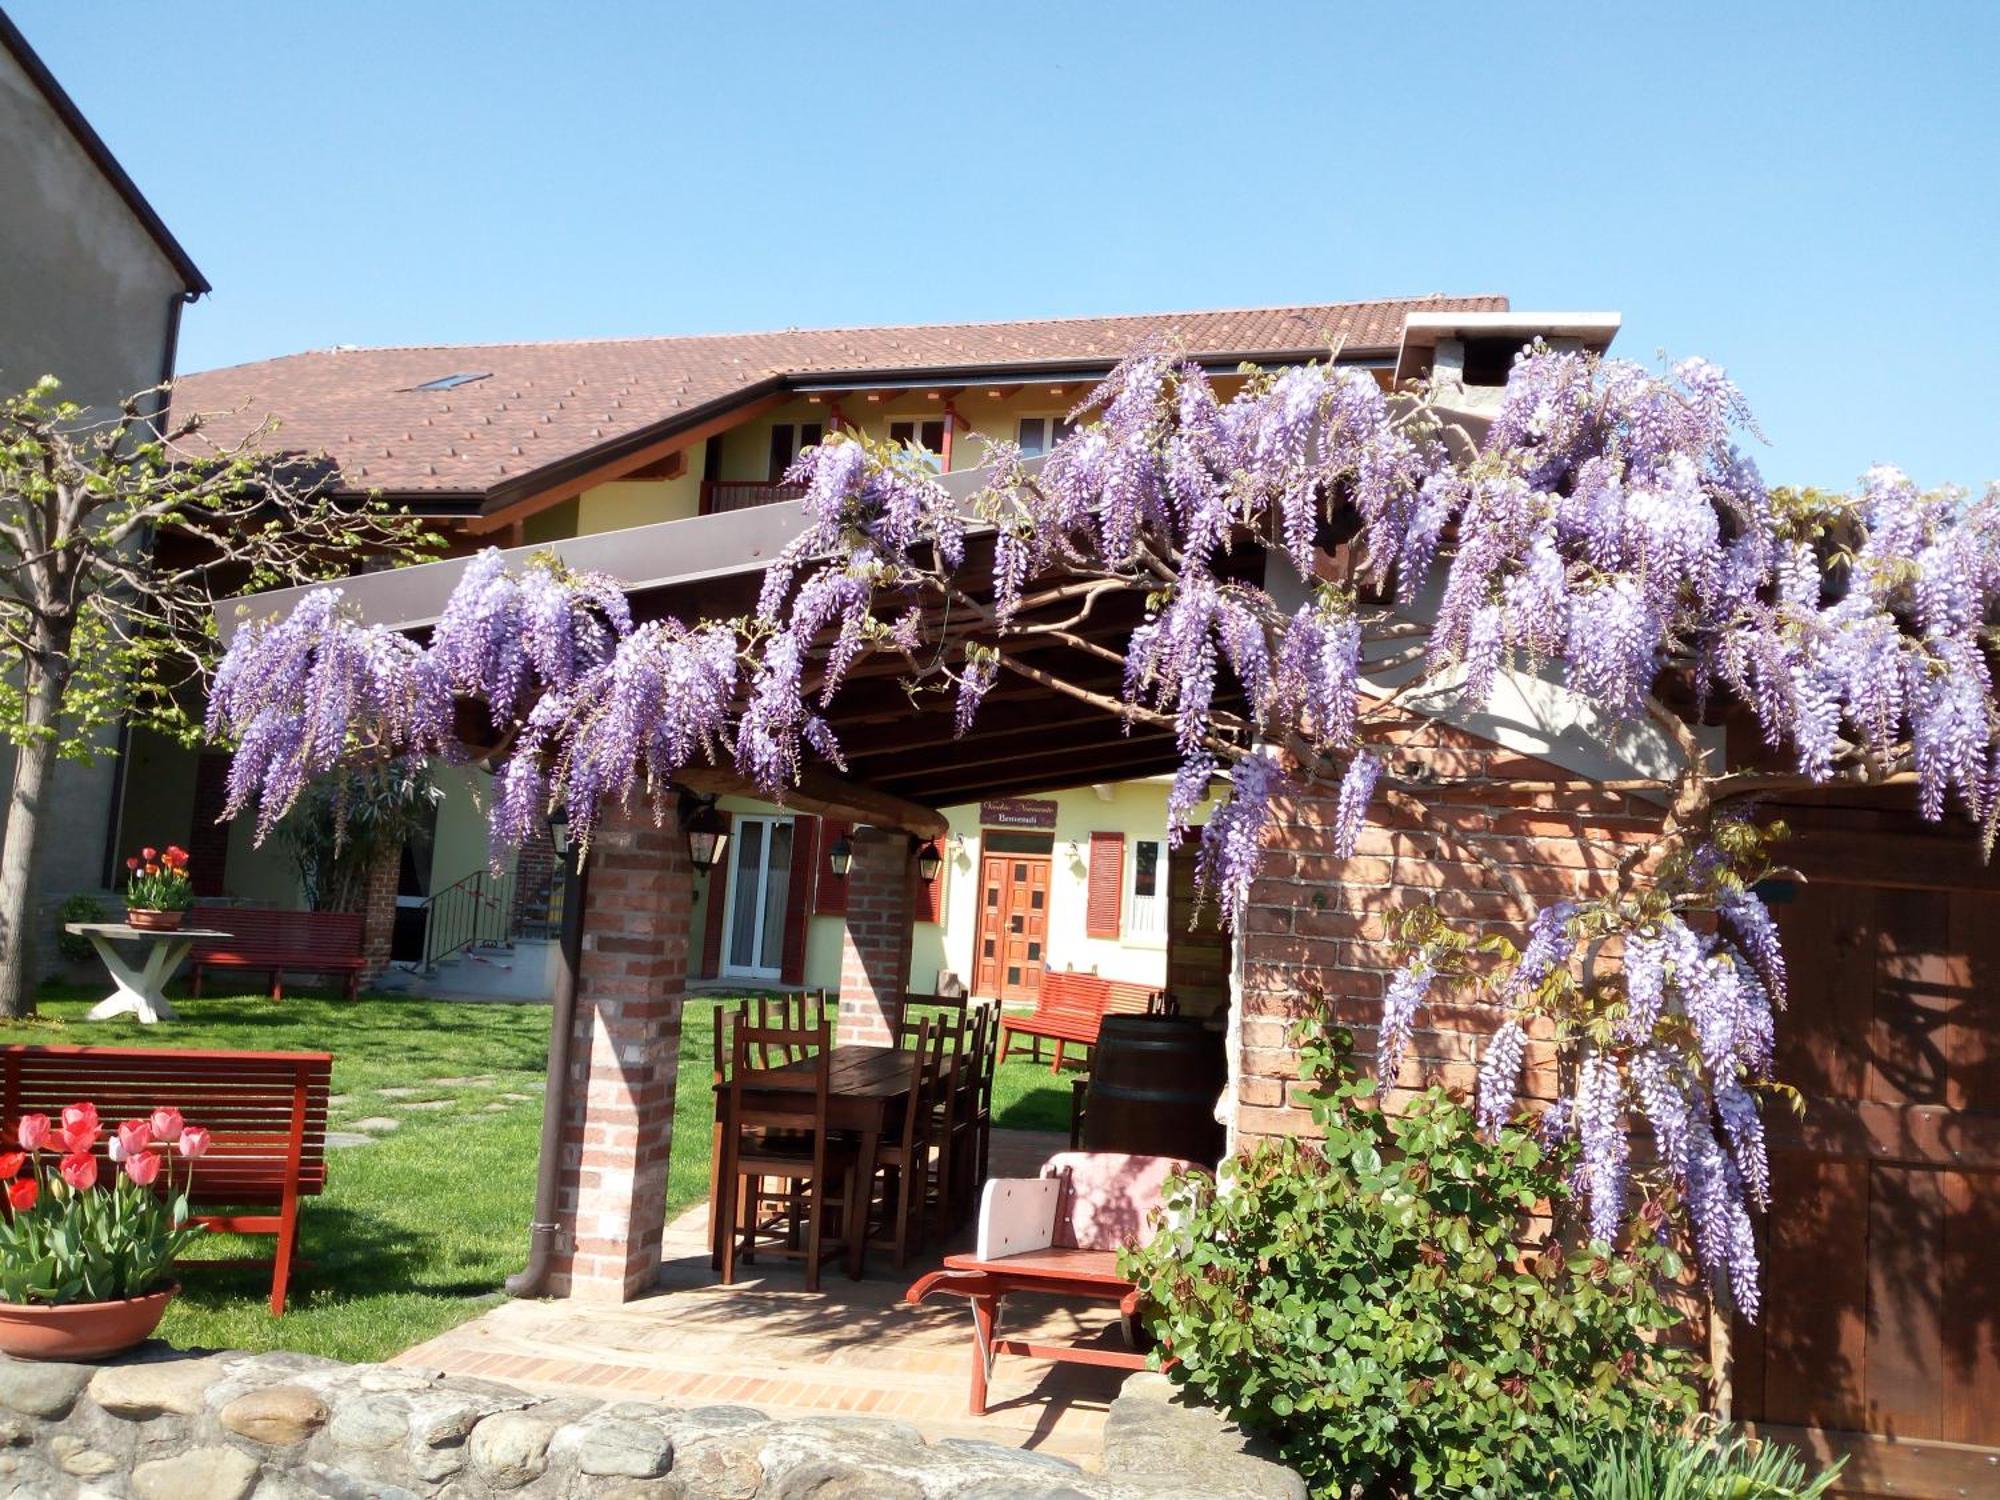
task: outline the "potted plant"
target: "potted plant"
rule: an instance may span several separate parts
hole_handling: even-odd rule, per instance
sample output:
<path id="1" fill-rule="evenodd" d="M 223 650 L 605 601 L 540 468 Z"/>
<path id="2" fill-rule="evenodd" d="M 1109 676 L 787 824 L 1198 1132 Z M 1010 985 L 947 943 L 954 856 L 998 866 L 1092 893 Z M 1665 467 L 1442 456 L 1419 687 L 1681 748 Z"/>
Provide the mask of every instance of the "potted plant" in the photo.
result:
<path id="1" fill-rule="evenodd" d="M 186 851 L 170 844 L 164 851 L 147 847 L 125 861 L 129 874 L 126 896 L 128 924 L 136 928 L 171 931 L 180 927 L 193 898 Z"/>
<path id="2" fill-rule="evenodd" d="M 185 1123 L 177 1110 L 166 1106 L 117 1126 L 98 1149 L 103 1131 L 95 1105 L 83 1101 L 65 1108 L 56 1122 L 41 1114 L 26 1114 L 14 1126 L 11 1149 L 0 1153 L 0 1185 L 4 1185 L 5 1211 L 0 1220 L 0 1350 L 17 1357 L 64 1360 L 100 1358 L 129 1348 L 150 1336 L 179 1287 L 170 1277 L 174 1260 L 201 1229 L 189 1217 L 189 1190 L 195 1163 L 209 1148 L 209 1132 Z M 176 1159 L 185 1164 L 185 1177 L 176 1183 Z"/>

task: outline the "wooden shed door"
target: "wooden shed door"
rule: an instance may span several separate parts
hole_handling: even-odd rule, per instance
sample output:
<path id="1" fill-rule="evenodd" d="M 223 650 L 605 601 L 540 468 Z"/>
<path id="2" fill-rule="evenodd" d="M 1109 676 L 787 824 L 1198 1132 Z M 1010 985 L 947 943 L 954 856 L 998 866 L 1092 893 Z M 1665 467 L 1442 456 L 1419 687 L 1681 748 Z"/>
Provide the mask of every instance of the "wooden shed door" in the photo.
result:
<path id="1" fill-rule="evenodd" d="M 2000 1495 L 2000 1058 L 2000 893 L 1889 887 L 1815 879 L 1776 907 L 1792 972 L 1791 1011 L 1780 1018 L 1778 1075 L 1808 1096 L 1802 1122 L 1777 1104 L 1767 1109 L 1773 1145 L 1773 1208 L 1766 1229 L 1765 1311 L 1761 1327 L 1733 1331 L 1735 1413 L 1850 1459 L 1851 1494 L 1914 1496 Z M 1877 840 L 1856 840 L 1830 863 L 1864 879 L 1899 879 L 1896 858 Z M 1797 863 L 1809 873 L 1826 839 L 1801 839 Z M 1976 866 L 1976 853 L 1959 847 L 1950 861 Z"/>

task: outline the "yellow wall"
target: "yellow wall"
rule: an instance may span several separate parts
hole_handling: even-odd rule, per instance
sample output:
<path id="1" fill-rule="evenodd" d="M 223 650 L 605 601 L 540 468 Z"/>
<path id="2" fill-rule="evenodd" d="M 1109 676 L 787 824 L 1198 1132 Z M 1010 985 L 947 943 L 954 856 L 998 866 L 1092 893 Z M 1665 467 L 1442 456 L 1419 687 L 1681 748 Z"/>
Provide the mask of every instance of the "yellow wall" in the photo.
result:
<path id="1" fill-rule="evenodd" d="M 683 475 L 672 480 L 635 480 L 610 482 L 585 491 L 579 498 L 574 534 L 582 535 L 622 529 L 694 516 L 699 513 L 699 454 Z"/>
<path id="2" fill-rule="evenodd" d="M 492 784 L 492 775 L 471 766 L 456 766 L 434 761 L 431 767 L 436 784 L 446 793 L 439 805 L 434 836 L 430 892 L 435 892 L 488 868 L 489 850 L 488 818 Z"/>

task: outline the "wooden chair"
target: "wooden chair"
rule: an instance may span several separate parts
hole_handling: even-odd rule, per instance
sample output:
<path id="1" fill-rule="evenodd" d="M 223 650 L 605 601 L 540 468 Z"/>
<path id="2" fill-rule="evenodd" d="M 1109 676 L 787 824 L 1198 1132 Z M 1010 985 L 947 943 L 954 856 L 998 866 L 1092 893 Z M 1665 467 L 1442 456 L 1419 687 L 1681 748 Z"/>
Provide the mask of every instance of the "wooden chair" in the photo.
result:
<path id="1" fill-rule="evenodd" d="M 921 1240 L 921 1220 L 927 1201 L 930 1154 L 935 1144 L 935 1117 L 944 1065 L 945 1030 L 922 1018 L 910 1036 L 910 1095 L 897 1138 L 879 1144 L 875 1164 L 880 1181 L 885 1243 L 892 1249 L 895 1267 L 901 1271 L 907 1264 L 913 1229 Z M 874 1193 L 871 1183 L 866 1198 L 872 1208 Z"/>
<path id="2" fill-rule="evenodd" d="M 211 1131 L 209 1151 L 194 1164 L 189 1199 L 198 1221 L 217 1231 L 246 1235 L 276 1235 L 274 1259 L 184 1261 L 189 1268 L 272 1264 L 270 1312 L 282 1317 L 297 1256 L 300 1199 L 322 1193 L 327 1179 L 325 1140 L 332 1059 L 327 1053 L 11 1045 L 0 1049 L 0 1128 L 11 1129 L 23 1113 L 56 1114 L 79 1098 L 92 1099 L 108 1122 L 145 1116 L 158 1105 L 179 1108 L 188 1123 Z"/>
<path id="3" fill-rule="evenodd" d="M 931 1188 L 932 1205 L 941 1229 L 957 1224 L 969 1213 L 985 1171 L 981 1151 L 982 1127 L 989 1132 L 993 1039 L 992 1007 L 974 1006 L 967 1011 L 954 1045 L 949 1078 L 942 1080 L 941 1101 L 935 1112 L 934 1123 L 939 1144 Z"/>
<path id="4" fill-rule="evenodd" d="M 721 1271 L 723 1285 L 733 1284 L 737 1260 L 753 1261 L 759 1250 L 804 1257 L 806 1290 L 818 1291 L 820 1268 L 829 1253 L 847 1249 L 848 1237 L 863 1231 L 855 1146 L 829 1132 L 830 1068 L 830 1027 L 823 1023 L 810 1031 L 754 1027 L 739 1020 L 732 1028 L 727 1113 L 722 1132 L 721 1202 L 716 1217 L 725 1227 Z M 757 1078 L 751 1055 L 792 1055 L 812 1064 L 813 1089 L 782 1100 L 765 1090 L 757 1103 L 745 1098 Z M 839 1216 L 841 1234 L 830 1238 L 826 1222 L 830 1204 Z M 772 1181 L 783 1185 L 775 1193 L 766 1186 Z"/>
<path id="5" fill-rule="evenodd" d="M 766 1030 L 813 1031 L 824 1025 L 830 1026 L 827 991 L 820 990 L 757 995 L 754 1000 L 755 1028 Z M 756 1066 L 767 1067 L 802 1060 L 804 1053 L 794 1051 L 783 1055 L 765 1055 L 758 1060 Z M 739 1009 L 747 1017 L 754 1003 L 746 998 Z"/>

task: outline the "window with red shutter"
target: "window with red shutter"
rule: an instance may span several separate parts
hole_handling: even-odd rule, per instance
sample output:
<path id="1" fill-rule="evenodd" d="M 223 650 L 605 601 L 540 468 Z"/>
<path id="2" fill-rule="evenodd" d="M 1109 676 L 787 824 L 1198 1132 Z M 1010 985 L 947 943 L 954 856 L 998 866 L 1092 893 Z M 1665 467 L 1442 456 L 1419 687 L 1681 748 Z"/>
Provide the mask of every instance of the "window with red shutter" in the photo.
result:
<path id="1" fill-rule="evenodd" d="M 1123 833 L 1092 832 L 1088 870 L 1088 891 L 1086 930 L 1088 937 L 1116 939 L 1120 936 L 1124 840 Z"/>
<path id="2" fill-rule="evenodd" d="M 913 878 L 915 883 L 914 920 L 920 922 L 939 923 L 943 922 L 944 902 L 944 890 L 949 861 L 940 863 L 937 875 L 926 881 L 916 869 L 913 860 Z"/>

